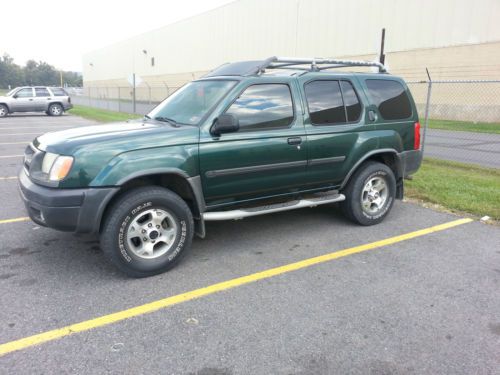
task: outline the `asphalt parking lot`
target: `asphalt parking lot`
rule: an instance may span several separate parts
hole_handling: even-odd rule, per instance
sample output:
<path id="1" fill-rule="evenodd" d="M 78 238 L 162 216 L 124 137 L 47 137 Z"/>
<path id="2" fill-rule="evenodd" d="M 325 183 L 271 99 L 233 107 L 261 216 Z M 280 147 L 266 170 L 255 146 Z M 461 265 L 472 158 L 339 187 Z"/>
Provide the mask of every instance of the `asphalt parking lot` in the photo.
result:
<path id="1" fill-rule="evenodd" d="M 323 206 L 236 221 L 207 223 L 207 239 L 196 239 L 190 252 L 179 266 L 167 273 L 147 279 L 127 279 L 106 262 L 94 237 L 54 231 L 21 219 L 26 216 L 17 191 L 16 174 L 20 167 L 24 148 L 38 133 L 91 123 L 72 116 L 56 118 L 40 115 L 10 116 L 0 120 L 0 189 L 2 200 L 0 215 L 0 373 L 59 373 L 265 374 L 500 374 L 500 228 L 475 222 L 462 221 L 446 229 L 439 226 L 462 218 L 399 201 L 386 221 L 374 227 L 359 227 L 345 220 L 335 206 Z M 88 328 L 78 333 L 76 328 L 54 333 L 52 338 L 36 345 L 29 338 L 17 347 L 18 340 L 80 322 Z M 177 297 L 175 304 L 166 304 L 155 311 L 150 307 L 138 309 L 133 316 L 127 309 L 164 299 L 168 297 Z M 326 254 L 334 254 L 344 249 L 352 249 L 313 264 L 300 263 L 300 268 L 286 266 Z M 224 290 L 210 286 L 247 275 L 255 275 Z M 122 311 L 122 319 L 112 324 L 105 324 L 107 316 Z M 278 268 L 274 274 L 261 271 Z"/>

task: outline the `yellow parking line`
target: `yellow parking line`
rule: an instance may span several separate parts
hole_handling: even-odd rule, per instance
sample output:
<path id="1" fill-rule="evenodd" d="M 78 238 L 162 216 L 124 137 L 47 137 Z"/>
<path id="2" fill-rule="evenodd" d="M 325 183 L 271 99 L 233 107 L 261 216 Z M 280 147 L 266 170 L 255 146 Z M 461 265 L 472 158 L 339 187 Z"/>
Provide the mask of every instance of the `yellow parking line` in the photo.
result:
<path id="1" fill-rule="evenodd" d="M 18 157 L 22 157 L 25 155 L 20 154 L 22 155 L 8 155 L 0 156 L 0 158 L 9 158 Z"/>
<path id="2" fill-rule="evenodd" d="M 16 176 L 9 176 L 7 177 L 0 177 L 0 180 L 15 180 L 19 178 Z"/>
<path id="3" fill-rule="evenodd" d="M 346 249 L 315 257 L 241 277 L 218 283 L 205 287 L 155 301 L 85 321 L 2 344 L 0 346 L 0 356 L 19 350 L 28 348 L 35 345 L 54 340 L 76 333 L 85 331 L 104 326 L 134 317 L 139 316 L 181 303 L 265 279 L 344 257 L 390 245 L 471 222 L 472 219 L 464 218 L 439 225 L 374 242 L 367 244 Z"/>
<path id="4" fill-rule="evenodd" d="M 0 224 L 4 224 L 18 222 L 28 221 L 31 219 L 28 217 L 18 217 L 20 218 L 8 219 L 0 220 Z"/>

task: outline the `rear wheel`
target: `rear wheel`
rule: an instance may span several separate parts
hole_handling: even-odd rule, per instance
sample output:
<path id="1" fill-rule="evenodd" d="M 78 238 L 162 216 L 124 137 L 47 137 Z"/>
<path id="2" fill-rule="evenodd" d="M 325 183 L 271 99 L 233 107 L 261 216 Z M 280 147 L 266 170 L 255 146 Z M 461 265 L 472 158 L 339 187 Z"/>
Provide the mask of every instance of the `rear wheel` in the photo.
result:
<path id="1" fill-rule="evenodd" d="M 54 103 L 56 104 L 51 104 L 48 109 L 48 114 L 52 116 L 60 116 L 62 115 L 64 111 L 62 106 L 60 104 Z"/>
<path id="2" fill-rule="evenodd" d="M 368 226 L 376 224 L 382 221 L 389 213 L 393 205 L 396 193 L 396 182 L 394 174 L 390 168 L 384 164 L 376 162 L 367 162 L 353 175 L 343 192 L 347 199 L 341 203 L 342 210 L 349 219 L 359 224 Z"/>
<path id="3" fill-rule="evenodd" d="M 145 277 L 164 272 L 177 264 L 191 244 L 194 231 L 194 227 L 192 214 L 186 203 L 177 195 L 169 190 L 159 187 L 142 187 L 130 191 L 117 200 L 111 208 L 105 221 L 101 235 L 101 246 L 105 255 L 110 259 L 113 264 L 128 275 L 134 277 Z"/>
<path id="4" fill-rule="evenodd" d="M 7 116 L 9 112 L 7 106 L 6 106 L 2 104 L 0 104 L 0 119 L 1 117 L 5 117 Z"/>

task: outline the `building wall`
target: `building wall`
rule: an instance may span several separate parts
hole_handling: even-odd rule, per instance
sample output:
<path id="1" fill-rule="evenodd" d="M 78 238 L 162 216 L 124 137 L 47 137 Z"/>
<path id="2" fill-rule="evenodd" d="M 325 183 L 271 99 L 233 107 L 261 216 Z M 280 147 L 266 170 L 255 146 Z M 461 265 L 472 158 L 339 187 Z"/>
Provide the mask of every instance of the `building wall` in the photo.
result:
<path id="1" fill-rule="evenodd" d="M 87 54 L 83 58 L 83 76 L 85 86 L 128 85 L 126 79 L 133 71 L 150 85 L 162 84 L 176 87 L 225 62 L 252 59 L 261 59 L 276 55 L 287 56 L 354 57 L 375 58 L 380 44 L 380 30 L 385 26 L 387 34 L 386 41 L 387 61 L 392 71 L 412 79 L 424 79 L 424 68 L 429 66 L 434 78 L 474 78 L 499 76 L 500 44 L 500 0 L 476 0 L 473 4 L 468 0 L 349 0 L 239 0 L 208 12 L 143 34 Z M 151 57 L 155 58 L 155 67 L 151 66 Z"/>

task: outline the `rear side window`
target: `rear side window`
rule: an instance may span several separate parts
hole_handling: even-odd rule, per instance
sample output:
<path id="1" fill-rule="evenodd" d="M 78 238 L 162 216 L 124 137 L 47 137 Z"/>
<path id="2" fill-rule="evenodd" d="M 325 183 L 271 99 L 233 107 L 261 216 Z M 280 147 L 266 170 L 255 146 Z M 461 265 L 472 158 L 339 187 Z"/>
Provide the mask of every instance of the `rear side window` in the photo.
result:
<path id="1" fill-rule="evenodd" d="M 35 88 L 35 95 L 38 97 L 47 97 L 51 96 L 49 92 L 46 88 Z"/>
<path id="2" fill-rule="evenodd" d="M 324 80 L 322 81 L 314 81 L 310 82 L 305 85 L 305 91 L 312 123 L 317 124 L 335 124 L 346 123 L 346 114 L 339 82 L 334 80 L 330 81 Z"/>
<path id="3" fill-rule="evenodd" d="M 294 117 L 293 104 L 290 90 L 287 84 L 259 84 L 257 85 L 249 86 L 229 108 L 226 113 L 234 115 L 239 121 L 240 127 L 240 131 L 246 131 L 262 129 L 271 129 L 287 127 L 292 123 Z"/>
<path id="4" fill-rule="evenodd" d="M 406 92 L 403 86 L 400 82 L 390 80 L 372 79 L 368 79 L 366 83 L 369 95 L 373 103 L 377 106 L 381 116 L 387 120 L 397 120 L 406 119 L 410 117 L 412 113 L 410 102 Z"/>
<path id="5" fill-rule="evenodd" d="M 61 88 L 50 88 L 50 89 L 54 95 L 55 96 L 68 96 L 68 94 Z"/>
<path id="6" fill-rule="evenodd" d="M 358 121 L 361 115 L 362 107 L 354 88 L 349 81 L 325 80 L 318 80 L 310 82 L 305 85 L 305 92 L 309 111 L 312 123 L 316 125 L 344 124 Z"/>

